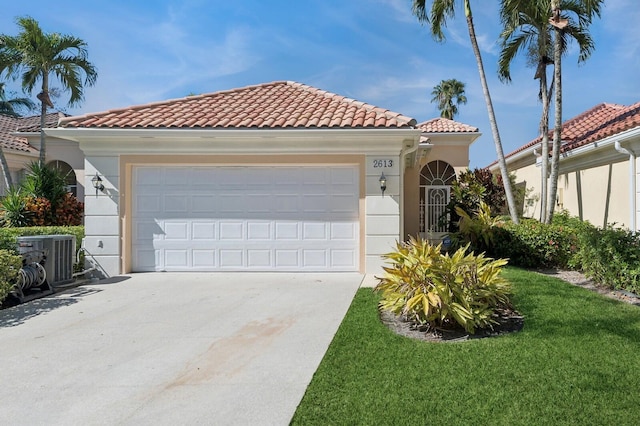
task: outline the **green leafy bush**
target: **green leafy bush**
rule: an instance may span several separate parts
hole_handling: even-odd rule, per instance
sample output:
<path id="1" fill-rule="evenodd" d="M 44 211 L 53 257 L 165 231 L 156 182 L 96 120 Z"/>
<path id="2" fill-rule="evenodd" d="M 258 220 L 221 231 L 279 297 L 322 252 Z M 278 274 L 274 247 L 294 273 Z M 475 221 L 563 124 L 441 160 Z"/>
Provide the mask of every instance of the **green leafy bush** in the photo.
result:
<path id="1" fill-rule="evenodd" d="M 22 266 L 22 257 L 9 250 L 0 249 L 0 304 L 4 301 L 14 287 L 16 282 L 19 271 Z"/>
<path id="2" fill-rule="evenodd" d="M 0 249 L 8 250 L 13 252 L 17 252 L 17 238 L 21 236 L 50 235 L 74 235 L 76 239 L 76 250 L 81 247 L 82 240 L 84 237 L 84 226 L 47 226 L 45 227 L 32 227 L 10 228 L 0 228 Z"/>
<path id="3" fill-rule="evenodd" d="M 623 289 L 640 295 L 640 236 L 628 230 L 613 227 L 601 228 L 590 227 L 582 230 L 579 235 L 580 247 L 575 257 L 575 262 L 588 277 L 592 278 L 597 282 L 613 289 Z"/>
<path id="4" fill-rule="evenodd" d="M 530 268 L 552 267 L 567 268 L 578 250 L 578 238 L 574 227 L 552 224 L 544 224 L 534 219 L 522 219 L 519 225 L 508 221 L 494 229 L 494 243 L 492 249 L 488 251 L 492 256 L 508 258 L 511 265 Z"/>
<path id="5" fill-rule="evenodd" d="M 46 226 L 74 226 L 81 225 L 84 211 L 84 204 L 66 190 L 66 176 L 56 169 L 40 165 L 36 162 L 29 165 L 28 174 L 19 188 L 11 190 L 0 204 L 0 219 L 2 226 L 11 227 Z"/>
<path id="6" fill-rule="evenodd" d="M 406 243 L 398 243 L 395 251 L 384 256 L 391 265 L 384 268 L 385 274 L 380 280 L 375 290 L 382 293 L 380 308 L 405 317 L 410 321 L 436 328 L 450 328 L 457 324 L 472 334 L 476 329 L 489 327 L 496 322 L 492 316 L 497 307 L 509 305 L 510 284 L 500 276 L 502 266 L 506 264 L 506 260 L 493 260 L 482 255 L 466 254 L 466 247 L 461 248 L 451 255 L 441 253 L 441 246 L 433 246 L 425 240 L 412 238 Z"/>

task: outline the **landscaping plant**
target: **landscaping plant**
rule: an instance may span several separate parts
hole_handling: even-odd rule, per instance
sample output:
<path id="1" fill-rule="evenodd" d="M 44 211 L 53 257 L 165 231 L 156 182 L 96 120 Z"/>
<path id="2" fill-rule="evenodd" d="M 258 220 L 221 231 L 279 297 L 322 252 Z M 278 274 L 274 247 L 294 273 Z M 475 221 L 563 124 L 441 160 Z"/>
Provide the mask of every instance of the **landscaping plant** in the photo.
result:
<path id="1" fill-rule="evenodd" d="M 621 289 L 640 294 L 640 238 L 635 232 L 611 226 L 603 229 L 593 227 L 583 230 L 579 235 L 580 247 L 576 256 L 576 262 L 585 274 L 599 283 L 613 289 Z"/>
<path id="2" fill-rule="evenodd" d="M 491 250 L 494 242 L 495 228 L 504 222 L 501 218 L 492 216 L 490 206 L 483 201 L 480 201 L 479 206 L 472 216 L 456 205 L 456 211 L 460 218 L 458 225 L 458 231 L 454 236 L 458 244 L 467 244 L 470 250 L 477 252 L 486 252 Z"/>
<path id="3" fill-rule="evenodd" d="M 0 249 L 0 304 L 4 301 L 14 287 L 15 286 L 19 271 L 22 266 L 22 257 L 9 250 Z"/>
<path id="4" fill-rule="evenodd" d="M 432 328 L 452 328 L 460 326 L 470 333 L 489 327 L 497 322 L 493 319 L 494 311 L 499 307 L 509 306 L 510 285 L 501 275 L 501 268 L 508 262 L 502 259 L 496 260 L 488 258 L 481 254 L 467 253 L 467 247 L 460 248 L 451 255 L 441 253 L 441 245 L 435 246 L 420 238 L 411 238 L 407 243 L 398 243 L 395 251 L 384 256 L 391 265 L 383 268 L 385 272 L 375 289 L 381 293 L 380 308 L 402 316 L 409 321 Z"/>
<path id="5" fill-rule="evenodd" d="M 19 189 L 12 189 L 2 202 L 0 209 L 2 225 L 9 227 L 42 226 L 76 226 L 81 225 L 85 205 L 67 191 L 66 182 L 66 176 L 56 169 L 40 165 L 39 163 L 32 163 L 28 170 L 28 174 Z"/>

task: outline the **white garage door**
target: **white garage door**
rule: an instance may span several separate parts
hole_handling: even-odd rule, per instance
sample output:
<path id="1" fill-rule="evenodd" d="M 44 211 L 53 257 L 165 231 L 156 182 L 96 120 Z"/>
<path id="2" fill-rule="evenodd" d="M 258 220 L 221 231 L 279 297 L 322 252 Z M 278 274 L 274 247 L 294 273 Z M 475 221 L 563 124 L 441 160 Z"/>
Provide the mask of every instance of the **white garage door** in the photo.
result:
<path id="1" fill-rule="evenodd" d="M 358 271 L 359 265 L 359 175 L 357 166 L 272 166 L 223 167 L 203 166 L 182 167 L 174 166 L 151 167 L 142 165 L 133 169 L 132 261 L 134 271 L 214 271 L 218 270 L 295 271 Z"/>

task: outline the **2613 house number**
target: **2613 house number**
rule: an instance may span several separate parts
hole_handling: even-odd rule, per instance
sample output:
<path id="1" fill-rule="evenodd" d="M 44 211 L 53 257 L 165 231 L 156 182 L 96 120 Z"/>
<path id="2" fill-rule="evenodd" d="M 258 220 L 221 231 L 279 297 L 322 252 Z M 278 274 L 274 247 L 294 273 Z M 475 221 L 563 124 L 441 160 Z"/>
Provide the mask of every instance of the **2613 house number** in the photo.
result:
<path id="1" fill-rule="evenodd" d="M 393 160 L 389 159 L 376 159 L 378 160 L 373 160 L 373 167 L 376 168 L 389 168 L 393 167 Z"/>

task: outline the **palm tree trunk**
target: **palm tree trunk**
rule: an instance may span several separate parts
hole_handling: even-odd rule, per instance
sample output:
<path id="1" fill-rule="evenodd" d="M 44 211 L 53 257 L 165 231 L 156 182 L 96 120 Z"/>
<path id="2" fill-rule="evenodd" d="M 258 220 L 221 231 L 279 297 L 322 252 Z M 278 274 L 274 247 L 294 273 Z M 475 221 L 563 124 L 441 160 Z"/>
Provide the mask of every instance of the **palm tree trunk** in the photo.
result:
<path id="1" fill-rule="evenodd" d="M 503 182 L 507 203 L 512 221 L 517 224 L 519 221 L 517 210 L 505 159 L 491 98 L 489 91 L 480 51 L 477 41 L 469 0 L 465 0 L 465 11 L 470 39 L 478 67 L 481 83 L 486 104 L 491 128 Z"/>
<path id="2" fill-rule="evenodd" d="M 549 119 L 550 95 L 547 91 L 547 83 L 546 64 L 544 70 L 540 77 L 540 86 L 542 102 L 542 112 L 540 124 L 540 130 L 542 138 L 541 161 L 541 201 L 540 220 L 542 223 L 546 223 L 547 211 L 547 199 L 549 154 L 549 140 L 548 136 L 549 128 Z"/>
<path id="3" fill-rule="evenodd" d="M 43 98 L 41 101 L 40 133 L 40 142 L 39 163 L 41 167 L 45 167 L 46 155 L 46 139 L 44 129 L 46 121 L 47 107 L 45 100 L 48 95 L 48 73 L 44 72 L 42 76 L 42 90 Z"/>
<path id="4" fill-rule="evenodd" d="M 556 203 L 559 174 L 559 164 L 561 144 L 562 116 L 562 96 L 561 73 L 561 61 L 562 57 L 561 44 L 561 30 L 554 27 L 554 89 L 555 93 L 554 118 L 554 128 L 552 152 L 551 171 L 549 186 L 549 193 L 547 211 L 546 223 L 551 223 Z M 559 7 L 558 0 L 552 0 L 552 9 Z"/>

